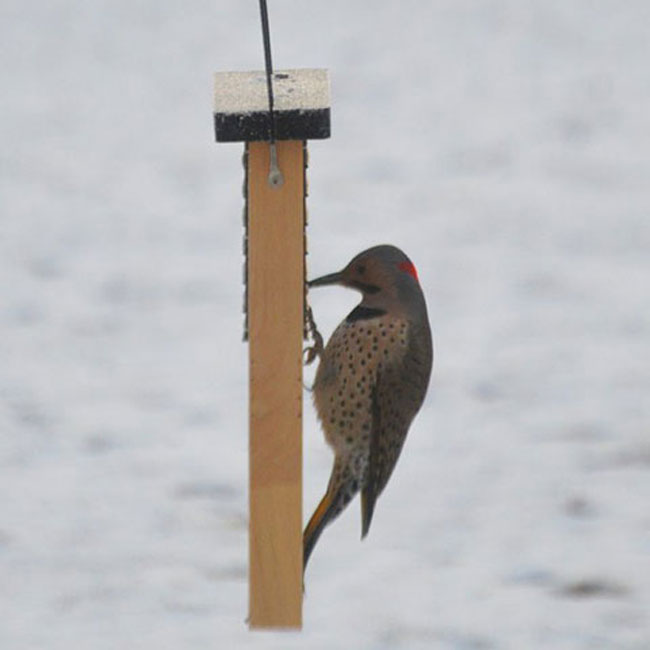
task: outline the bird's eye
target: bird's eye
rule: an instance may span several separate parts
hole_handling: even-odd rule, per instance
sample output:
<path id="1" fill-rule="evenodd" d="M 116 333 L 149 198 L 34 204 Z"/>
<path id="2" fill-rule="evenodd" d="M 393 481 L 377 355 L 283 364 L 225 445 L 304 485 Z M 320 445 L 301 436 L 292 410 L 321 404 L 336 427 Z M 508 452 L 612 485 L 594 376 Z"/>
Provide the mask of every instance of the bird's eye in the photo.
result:
<path id="1" fill-rule="evenodd" d="M 366 269 L 364 265 L 361 265 L 357 266 L 357 271 L 359 274 L 360 275 L 364 275 Z"/>

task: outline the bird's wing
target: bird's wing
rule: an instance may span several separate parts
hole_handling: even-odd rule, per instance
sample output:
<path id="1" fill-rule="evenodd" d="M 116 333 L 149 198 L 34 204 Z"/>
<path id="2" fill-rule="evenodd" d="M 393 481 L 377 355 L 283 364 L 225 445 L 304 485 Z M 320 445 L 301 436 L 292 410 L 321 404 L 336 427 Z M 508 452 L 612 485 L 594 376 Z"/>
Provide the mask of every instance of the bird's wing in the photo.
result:
<path id="1" fill-rule="evenodd" d="M 427 389 L 432 363 L 432 349 L 429 329 L 411 333 L 410 342 L 403 355 L 379 369 L 372 395 L 372 422 L 371 426 L 369 463 L 366 481 L 362 489 L 361 499 L 362 515 L 362 538 L 366 536 L 370 526 L 376 501 L 388 482 L 399 456 L 410 425 L 422 403 Z"/>

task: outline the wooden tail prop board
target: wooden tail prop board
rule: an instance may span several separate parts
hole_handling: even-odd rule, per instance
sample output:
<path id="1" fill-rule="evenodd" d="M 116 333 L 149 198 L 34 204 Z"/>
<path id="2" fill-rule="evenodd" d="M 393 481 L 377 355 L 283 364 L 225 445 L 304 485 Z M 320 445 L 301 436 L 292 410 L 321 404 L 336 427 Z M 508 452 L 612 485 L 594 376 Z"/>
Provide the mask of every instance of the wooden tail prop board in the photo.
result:
<path id="1" fill-rule="evenodd" d="M 250 352 L 249 519 L 249 620 L 250 626 L 300 627 L 302 603 L 302 357 L 304 317 L 304 155 L 302 141 L 277 141 L 278 162 L 284 177 L 284 184 L 277 189 L 270 186 L 267 180 L 269 168 L 269 143 L 253 142 L 248 145 L 248 318 Z"/>

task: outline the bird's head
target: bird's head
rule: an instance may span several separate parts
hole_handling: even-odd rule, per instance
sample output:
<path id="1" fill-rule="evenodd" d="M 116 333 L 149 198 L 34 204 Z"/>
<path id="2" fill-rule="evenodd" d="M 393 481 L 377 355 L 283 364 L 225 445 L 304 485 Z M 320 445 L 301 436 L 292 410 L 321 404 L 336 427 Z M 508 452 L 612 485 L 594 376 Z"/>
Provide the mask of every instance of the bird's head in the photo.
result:
<path id="1" fill-rule="evenodd" d="M 379 245 L 363 251 L 356 256 L 340 271 L 320 277 L 307 283 L 310 288 L 337 284 L 360 291 L 363 295 L 362 304 L 370 306 L 389 306 L 395 303 L 401 303 L 422 295 L 415 267 L 409 258 L 397 247 L 390 245 Z"/>

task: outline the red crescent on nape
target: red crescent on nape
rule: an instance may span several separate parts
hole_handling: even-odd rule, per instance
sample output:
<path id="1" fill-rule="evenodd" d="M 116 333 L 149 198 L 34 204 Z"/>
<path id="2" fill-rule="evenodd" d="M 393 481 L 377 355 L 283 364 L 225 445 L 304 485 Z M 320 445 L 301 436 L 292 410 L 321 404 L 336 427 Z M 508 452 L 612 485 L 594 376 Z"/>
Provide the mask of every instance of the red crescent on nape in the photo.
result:
<path id="1" fill-rule="evenodd" d="M 398 268 L 403 271 L 409 274 L 417 281 L 419 281 L 417 271 L 413 263 L 409 261 L 405 261 L 398 264 Z"/>

